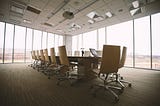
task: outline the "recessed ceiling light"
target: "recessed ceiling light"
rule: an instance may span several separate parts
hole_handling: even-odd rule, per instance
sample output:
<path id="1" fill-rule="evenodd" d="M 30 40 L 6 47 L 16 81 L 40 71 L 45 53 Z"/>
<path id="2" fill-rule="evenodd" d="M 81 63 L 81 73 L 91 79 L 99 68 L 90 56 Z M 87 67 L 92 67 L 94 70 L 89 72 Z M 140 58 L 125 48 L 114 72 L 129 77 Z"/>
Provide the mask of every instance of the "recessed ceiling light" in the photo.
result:
<path id="1" fill-rule="evenodd" d="M 62 32 L 62 30 L 60 29 L 55 29 L 57 30 L 55 31 Z"/>
<path id="2" fill-rule="evenodd" d="M 11 7 L 11 11 L 21 14 L 25 13 L 24 12 L 24 9 L 21 8 L 13 5 Z"/>
<path id="3" fill-rule="evenodd" d="M 139 13 L 141 13 L 141 8 L 135 8 L 137 9 L 130 10 L 130 13 L 132 16 L 135 15 Z"/>
<path id="4" fill-rule="evenodd" d="M 109 18 L 113 16 L 111 12 L 106 12 L 105 15 L 109 17 Z"/>
<path id="5" fill-rule="evenodd" d="M 94 20 L 88 20 L 89 25 L 90 24 L 93 24 L 94 22 Z"/>
<path id="6" fill-rule="evenodd" d="M 138 8 L 139 6 L 139 1 L 137 0 L 133 2 L 132 3 L 132 4 L 134 8 Z"/>
<path id="7" fill-rule="evenodd" d="M 98 13 L 97 13 L 94 11 L 91 12 L 86 15 L 87 16 L 92 19 L 98 17 L 99 16 Z"/>
<path id="8" fill-rule="evenodd" d="M 24 19 L 23 22 L 26 23 L 31 23 L 31 21 L 26 19 Z"/>

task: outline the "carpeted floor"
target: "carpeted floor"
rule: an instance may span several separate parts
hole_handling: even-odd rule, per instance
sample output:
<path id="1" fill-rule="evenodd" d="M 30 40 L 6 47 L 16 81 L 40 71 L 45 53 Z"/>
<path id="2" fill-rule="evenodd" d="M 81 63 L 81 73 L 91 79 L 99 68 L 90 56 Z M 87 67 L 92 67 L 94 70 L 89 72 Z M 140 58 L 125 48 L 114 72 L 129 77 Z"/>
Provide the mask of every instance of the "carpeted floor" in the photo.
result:
<path id="1" fill-rule="evenodd" d="M 115 103 L 113 96 L 109 94 L 111 93 L 105 92 L 105 96 L 103 90 L 97 92 L 97 96 L 93 97 L 90 90 L 91 83 L 94 81 L 90 80 L 86 81 L 87 80 L 82 80 L 78 83 L 71 87 L 68 81 L 63 82 L 60 86 L 55 85 L 57 81 L 58 80 L 53 77 L 49 80 L 45 75 L 40 72 L 38 72 L 30 67 L 27 66 L 27 64 L 0 64 L 0 106 L 160 106 L 160 71 L 147 70 L 139 69 L 128 68 L 124 68 L 120 70 L 120 74 L 127 80 L 131 82 L 132 82 L 132 87 L 127 87 L 125 88 L 123 93 L 119 95 L 120 99 L 119 102 Z"/>

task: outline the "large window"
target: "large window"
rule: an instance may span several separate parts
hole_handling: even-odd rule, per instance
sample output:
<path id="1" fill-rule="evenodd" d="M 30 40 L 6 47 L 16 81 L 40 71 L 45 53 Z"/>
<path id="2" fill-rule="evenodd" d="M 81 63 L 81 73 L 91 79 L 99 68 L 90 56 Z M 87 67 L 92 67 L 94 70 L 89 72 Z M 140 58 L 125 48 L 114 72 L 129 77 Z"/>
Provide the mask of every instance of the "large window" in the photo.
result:
<path id="1" fill-rule="evenodd" d="M 31 62 L 31 54 L 32 48 L 33 36 L 32 37 L 33 30 L 29 28 L 27 28 L 26 37 L 26 62 Z"/>
<path id="2" fill-rule="evenodd" d="M 92 48 L 97 49 L 97 30 L 93 30 L 95 31 L 88 32 L 83 34 L 83 46 L 85 51 L 89 51 L 89 48 Z"/>
<path id="3" fill-rule="evenodd" d="M 50 49 L 49 48 L 55 47 L 55 37 L 54 34 L 50 33 L 48 33 L 48 52 L 50 56 Z M 55 48 L 55 49 L 56 49 L 57 48 Z"/>
<path id="4" fill-rule="evenodd" d="M 24 62 L 24 61 L 25 57 L 24 59 L 25 53 L 25 42 L 26 28 L 24 27 L 19 26 L 15 26 L 15 32 L 14 47 L 14 62 Z"/>
<path id="5" fill-rule="evenodd" d="M 134 22 L 135 27 L 134 25 L 135 31 L 135 67 L 148 68 L 150 68 L 151 64 L 150 66 L 151 63 L 150 62 L 151 57 L 150 56 L 150 49 L 151 51 L 150 47 L 151 43 L 150 45 L 150 17 L 148 16 L 145 17 L 137 19 L 136 18 Z"/>
<path id="6" fill-rule="evenodd" d="M 126 63 L 125 65 L 129 66 L 133 66 L 133 22 L 131 21 L 126 22 L 122 23 L 107 27 L 107 44 L 114 45 L 120 45 L 122 50 L 123 45 L 124 46 L 128 47 L 127 48 L 127 58 L 125 63 Z"/>
<path id="7" fill-rule="evenodd" d="M 73 52 L 78 50 L 78 36 L 73 36 L 72 39 L 72 49 L 73 53 L 71 54 L 73 54 L 75 53 Z"/>
<path id="8" fill-rule="evenodd" d="M 152 19 L 152 68 L 155 69 L 160 69 L 160 13 L 156 14 L 151 16 L 153 17 L 151 17 Z"/>
<path id="9" fill-rule="evenodd" d="M 4 33 L 5 23 L 1 22 L 0 22 L 0 63 L 3 63 L 3 53 L 4 39 Z"/>
<path id="10" fill-rule="evenodd" d="M 47 36 L 47 32 L 43 32 L 42 41 L 42 49 L 46 49 L 47 47 L 47 40 L 48 40 Z"/>
<path id="11" fill-rule="evenodd" d="M 6 29 L 5 42 L 5 49 L 4 53 L 5 51 L 4 58 L 4 63 L 12 63 L 12 59 L 13 49 L 13 44 L 14 46 L 13 42 L 14 30 L 14 25 L 6 23 Z"/>
<path id="12" fill-rule="evenodd" d="M 105 32 L 105 27 L 103 28 L 98 29 L 98 50 L 101 50 L 102 52 L 103 46 L 105 43 L 105 35 L 106 37 Z"/>
<path id="13" fill-rule="evenodd" d="M 42 32 L 38 30 L 34 30 L 34 35 L 33 46 L 33 50 L 40 50 L 42 45 L 41 46 L 41 42 L 42 38 L 41 40 L 42 36 Z"/>

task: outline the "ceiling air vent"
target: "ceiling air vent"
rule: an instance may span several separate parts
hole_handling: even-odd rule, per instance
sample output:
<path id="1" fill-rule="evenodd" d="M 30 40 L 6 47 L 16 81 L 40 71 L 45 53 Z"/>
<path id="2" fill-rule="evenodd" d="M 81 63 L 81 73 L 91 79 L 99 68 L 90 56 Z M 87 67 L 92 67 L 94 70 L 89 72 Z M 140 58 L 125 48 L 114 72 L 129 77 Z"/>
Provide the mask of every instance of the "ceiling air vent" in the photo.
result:
<path id="1" fill-rule="evenodd" d="M 34 13 L 39 14 L 40 14 L 41 11 L 33 7 L 29 6 L 27 6 L 27 10 Z"/>
<path id="2" fill-rule="evenodd" d="M 54 25 L 47 23 L 42 24 L 46 26 L 52 27 Z"/>

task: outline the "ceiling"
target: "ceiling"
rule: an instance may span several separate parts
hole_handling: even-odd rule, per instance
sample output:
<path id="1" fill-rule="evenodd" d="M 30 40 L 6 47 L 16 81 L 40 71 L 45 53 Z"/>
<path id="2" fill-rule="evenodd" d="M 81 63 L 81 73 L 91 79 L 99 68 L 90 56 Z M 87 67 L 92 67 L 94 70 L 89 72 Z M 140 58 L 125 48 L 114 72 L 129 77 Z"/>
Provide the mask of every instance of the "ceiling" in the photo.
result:
<path id="1" fill-rule="evenodd" d="M 135 8 L 132 3 L 136 0 L 0 0 L 0 21 L 28 27 L 40 30 L 59 34 L 64 35 L 75 35 L 93 30 L 99 28 L 106 26 L 108 26 L 141 17 L 155 13 L 160 12 L 160 0 L 138 0 L 139 2 L 139 7 L 141 11 L 140 12 L 136 12 L 135 15 L 131 15 L 130 10 L 132 10 Z M 87 14 L 95 12 L 97 14 L 95 15 L 91 14 L 94 18 L 90 19 L 87 15 Z M 106 13 L 109 12 L 112 14 L 112 17 L 107 16 Z M 63 13 L 67 11 L 69 12 L 69 17 L 68 14 Z M 67 16 L 64 19 L 63 15 Z"/>

